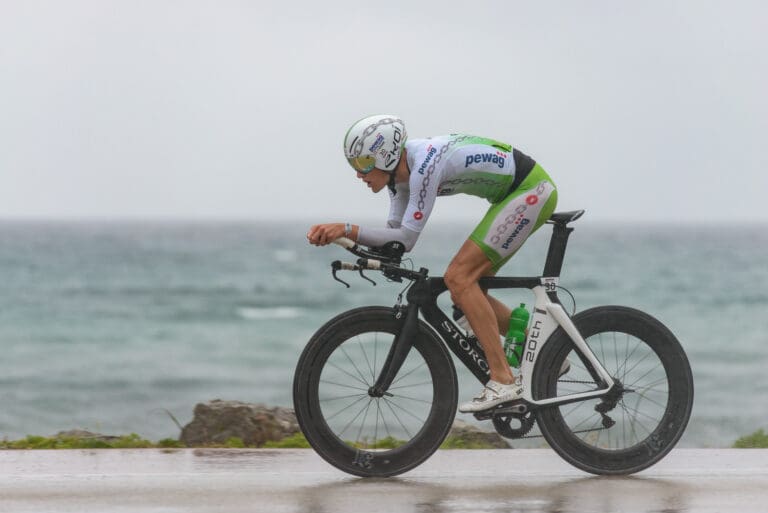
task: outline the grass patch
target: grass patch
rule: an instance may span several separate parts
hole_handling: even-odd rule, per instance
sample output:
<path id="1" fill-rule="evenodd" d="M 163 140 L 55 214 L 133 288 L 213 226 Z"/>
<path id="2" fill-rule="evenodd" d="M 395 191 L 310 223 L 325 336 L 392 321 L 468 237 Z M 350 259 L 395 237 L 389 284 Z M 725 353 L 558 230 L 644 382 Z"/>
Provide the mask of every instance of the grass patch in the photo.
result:
<path id="1" fill-rule="evenodd" d="M 498 447 L 486 442 L 478 440 L 467 440 L 461 437 L 452 436 L 448 436 L 440 446 L 441 449 L 497 449 Z"/>
<path id="2" fill-rule="evenodd" d="M 46 437 L 30 435 L 23 439 L 14 441 L 10 441 L 6 440 L 0 441 L 0 449 L 85 449 L 134 448 L 145 448 L 160 447 L 160 446 L 142 438 L 138 434 L 131 434 L 106 440 L 97 438 L 87 437 L 80 438 L 76 437 Z"/>
<path id="3" fill-rule="evenodd" d="M 299 432 L 295 434 L 278 441 L 269 441 L 264 444 L 264 448 L 311 448 L 308 442 L 302 433 Z"/>
<path id="4" fill-rule="evenodd" d="M 245 448 L 246 446 L 243 440 L 239 437 L 231 437 L 225 442 L 225 446 L 229 448 Z"/>
<path id="5" fill-rule="evenodd" d="M 138 435 L 134 433 L 118 437 L 106 437 L 102 438 L 90 437 L 57 436 L 47 437 L 31 435 L 19 440 L 0 440 L 0 450 L 67 449 L 126 449 L 149 448 L 171 449 L 188 447 L 179 440 L 168 438 L 153 442 L 142 438 Z M 297 433 L 278 441 L 272 441 L 265 443 L 264 448 L 310 448 L 309 444 L 302 433 Z M 205 448 L 244 448 L 248 447 L 240 437 L 231 437 L 223 443 L 202 444 L 194 447 Z"/>
<path id="6" fill-rule="evenodd" d="M 733 446 L 735 448 L 768 448 L 768 434 L 762 429 L 759 430 L 749 435 L 737 439 Z"/>

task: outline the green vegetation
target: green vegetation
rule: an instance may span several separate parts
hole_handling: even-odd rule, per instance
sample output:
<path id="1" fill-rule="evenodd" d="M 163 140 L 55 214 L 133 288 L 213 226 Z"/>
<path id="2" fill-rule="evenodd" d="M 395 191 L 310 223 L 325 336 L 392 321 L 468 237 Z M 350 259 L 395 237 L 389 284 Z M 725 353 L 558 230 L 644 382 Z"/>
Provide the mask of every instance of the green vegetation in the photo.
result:
<path id="1" fill-rule="evenodd" d="M 68 436 L 59 436 L 47 437 L 31 435 L 19 440 L 0 440 L 0 450 L 25 449 L 121 449 L 154 448 L 170 449 L 187 447 L 184 443 L 178 440 L 169 438 L 163 439 L 155 443 L 141 438 L 138 434 L 131 434 L 118 437 Z M 301 432 L 291 436 L 278 441 L 267 442 L 264 447 L 271 448 L 310 448 L 309 444 Z M 198 446 L 208 448 L 247 448 L 245 443 L 240 437 L 231 437 L 226 442 L 207 444 Z"/>
<path id="2" fill-rule="evenodd" d="M 176 439 L 166 438 L 161 440 L 157 442 L 157 448 L 183 448 L 187 446 L 184 443 Z"/>
<path id="3" fill-rule="evenodd" d="M 269 441 L 265 443 L 264 448 L 310 448 L 309 443 L 301 432 L 285 438 L 279 441 Z"/>
<path id="4" fill-rule="evenodd" d="M 225 446 L 229 448 L 245 448 L 246 446 L 244 442 L 241 438 L 237 437 L 231 437 L 225 442 Z"/>
<path id="5" fill-rule="evenodd" d="M 487 442 L 479 440 L 467 440 L 461 437 L 451 436 L 449 435 L 440 446 L 441 449 L 496 449 L 497 447 Z"/>
<path id="6" fill-rule="evenodd" d="M 23 439 L 14 441 L 0 440 L 0 450 L 25 449 L 116 449 L 161 448 L 166 449 L 183 448 L 187 446 L 179 440 L 168 438 L 155 442 L 143 439 L 138 435 L 134 433 L 118 437 L 90 437 L 60 436 L 46 437 L 30 435 Z M 491 449 L 495 447 L 485 442 L 468 440 L 460 437 L 448 436 L 442 444 L 440 449 Z M 264 448 L 311 448 L 303 434 L 300 432 L 281 440 L 265 442 Z M 365 442 L 361 443 L 347 442 L 353 446 L 368 449 L 392 449 L 402 446 L 405 442 L 392 437 L 387 437 L 379 440 L 374 444 Z M 740 439 L 736 442 L 735 447 L 768 447 L 768 435 L 761 430 L 752 435 Z M 240 437 L 231 437 L 225 443 L 207 444 L 198 447 L 213 448 L 247 448 L 245 442 Z"/>
<path id="7" fill-rule="evenodd" d="M 735 448 L 768 448 L 768 434 L 762 429 L 759 430 L 749 435 L 737 439 L 733 446 Z"/>
<path id="8" fill-rule="evenodd" d="M 143 439 L 138 434 L 131 434 L 118 437 L 103 439 L 105 438 L 84 437 L 83 438 L 66 436 L 60 437 L 46 437 L 30 435 L 23 439 L 15 441 L 4 440 L 0 441 L 0 449 L 70 449 L 135 448 L 167 447 L 167 445 L 162 446 Z"/>

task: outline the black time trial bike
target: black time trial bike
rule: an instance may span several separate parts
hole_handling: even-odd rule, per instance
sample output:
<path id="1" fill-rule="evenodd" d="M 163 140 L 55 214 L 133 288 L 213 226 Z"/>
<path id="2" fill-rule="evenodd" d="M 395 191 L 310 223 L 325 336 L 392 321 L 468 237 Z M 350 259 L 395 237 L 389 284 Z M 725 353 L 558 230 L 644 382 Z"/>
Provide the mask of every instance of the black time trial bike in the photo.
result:
<path id="1" fill-rule="evenodd" d="M 473 415 L 480 420 L 491 420 L 497 432 L 511 439 L 525 436 L 537 423 L 544 438 L 561 457 L 582 470 L 596 474 L 632 474 L 660 461 L 678 442 L 689 420 L 693 401 L 693 379 L 687 356 L 674 334 L 653 316 L 625 306 L 599 306 L 569 316 L 558 299 L 557 290 L 568 238 L 573 229 L 567 225 L 582 216 L 583 210 L 553 214 L 547 223 L 554 225 L 542 277 L 487 277 L 479 280 L 483 289 L 528 288 L 535 298 L 521 365 L 524 393 L 522 398 Z M 320 328 L 309 341 L 297 364 L 293 385 L 294 407 L 301 430 L 317 453 L 335 467 L 357 476 L 391 476 L 407 472 L 426 460 L 441 445 L 453 424 L 458 398 L 457 374 L 449 350 L 483 384 L 489 380 L 489 367 L 478 341 L 461 330 L 438 306 L 437 297 L 447 290 L 443 277 L 429 277 L 427 269 L 412 270 L 402 265 L 403 246 L 395 241 L 380 248 L 364 248 L 345 238 L 336 242 L 360 258 L 354 263 L 332 262 L 333 277 L 341 270 L 376 270 L 392 281 L 409 281 L 405 304 L 401 294 L 393 307 L 371 306 L 356 308 L 336 316 Z"/>

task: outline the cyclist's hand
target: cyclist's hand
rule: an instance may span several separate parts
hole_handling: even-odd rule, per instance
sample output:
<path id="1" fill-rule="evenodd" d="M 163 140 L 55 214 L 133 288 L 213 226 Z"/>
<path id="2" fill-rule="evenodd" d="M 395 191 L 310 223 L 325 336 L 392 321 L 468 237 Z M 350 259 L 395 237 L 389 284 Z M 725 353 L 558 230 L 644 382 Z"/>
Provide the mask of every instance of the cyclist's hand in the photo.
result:
<path id="1" fill-rule="evenodd" d="M 324 246 L 345 235 L 345 225 L 342 223 L 326 223 L 328 224 L 313 225 L 310 229 L 307 235 L 309 243 L 318 246 Z"/>

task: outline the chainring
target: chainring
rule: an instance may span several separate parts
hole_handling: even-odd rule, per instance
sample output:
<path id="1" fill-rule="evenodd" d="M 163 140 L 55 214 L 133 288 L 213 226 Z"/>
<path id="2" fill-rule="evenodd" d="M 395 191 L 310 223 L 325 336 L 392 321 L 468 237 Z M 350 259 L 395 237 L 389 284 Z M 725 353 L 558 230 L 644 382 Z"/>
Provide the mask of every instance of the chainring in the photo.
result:
<path id="1" fill-rule="evenodd" d="M 534 413 L 530 411 L 523 414 L 518 414 L 510 413 L 497 415 L 492 418 L 492 421 L 497 433 L 506 438 L 514 439 L 521 438 L 530 432 L 534 425 L 536 420 Z M 519 427 L 512 427 L 513 421 L 519 423 Z"/>

